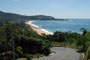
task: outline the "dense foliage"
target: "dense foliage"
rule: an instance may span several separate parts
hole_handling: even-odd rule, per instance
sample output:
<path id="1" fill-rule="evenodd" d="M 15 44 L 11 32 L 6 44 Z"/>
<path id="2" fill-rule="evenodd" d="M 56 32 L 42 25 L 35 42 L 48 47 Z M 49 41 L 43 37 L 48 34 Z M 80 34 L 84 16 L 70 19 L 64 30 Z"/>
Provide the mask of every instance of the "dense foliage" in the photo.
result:
<path id="1" fill-rule="evenodd" d="M 0 60 L 9 60 L 13 59 L 14 60 L 13 58 L 15 57 L 15 59 L 22 57 L 25 57 L 29 59 L 29 60 L 33 57 L 30 57 L 36 54 L 39 54 L 48 55 L 50 52 L 49 48 L 50 44 L 47 40 L 42 39 L 41 36 L 40 36 L 29 27 L 23 23 L 21 23 L 17 24 L 19 23 L 14 23 L 4 22 L 0 24 Z"/>

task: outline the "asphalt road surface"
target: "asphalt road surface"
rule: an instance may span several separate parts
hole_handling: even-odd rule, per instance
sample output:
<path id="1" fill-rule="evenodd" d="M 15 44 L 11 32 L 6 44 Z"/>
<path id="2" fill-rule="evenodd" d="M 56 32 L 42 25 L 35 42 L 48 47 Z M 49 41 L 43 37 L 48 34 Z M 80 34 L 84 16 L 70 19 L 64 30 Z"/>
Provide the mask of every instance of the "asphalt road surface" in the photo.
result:
<path id="1" fill-rule="evenodd" d="M 46 56 L 34 59 L 32 60 L 81 60 L 81 54 L 76 52 L 74 49 L 61 47 L 54 47 L 50 49 L 55 52 L 49 55 L 51 56 Z"/>

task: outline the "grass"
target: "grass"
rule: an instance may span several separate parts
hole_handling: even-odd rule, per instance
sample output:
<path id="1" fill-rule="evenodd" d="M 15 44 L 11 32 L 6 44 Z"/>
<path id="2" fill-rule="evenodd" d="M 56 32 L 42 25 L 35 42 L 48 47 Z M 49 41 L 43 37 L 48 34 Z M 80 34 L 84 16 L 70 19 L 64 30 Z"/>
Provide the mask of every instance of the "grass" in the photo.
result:
<path id="1" fill-rule="evenodd" d="M 26 58 L 17 58 L 19 59 L 15 59 L 18 60 L 29 60 Z"/>
<path id="2" fill-rule="evenodd" d="M 60 47 L 65 46 L 65 43 L 57 42 L 51 42 L 51 46 L 56 47 Z"/>
<path id="3" fill-rule="evenodd" d="M 39 58 L 45 56 L 42 54 L 36 54 L 32 56 L 34 57 L 32 58 Z"/>

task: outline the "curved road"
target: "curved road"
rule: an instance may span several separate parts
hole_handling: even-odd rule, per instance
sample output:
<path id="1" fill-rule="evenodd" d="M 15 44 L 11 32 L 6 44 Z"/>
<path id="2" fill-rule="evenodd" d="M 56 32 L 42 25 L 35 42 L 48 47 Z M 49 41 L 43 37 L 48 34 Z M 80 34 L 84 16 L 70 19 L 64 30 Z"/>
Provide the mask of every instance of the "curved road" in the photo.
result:
<path id="1" fill-rule="evenodd" d="M 61 47 L 54 47 L 50 49 L 56 53 L 54 55 L 53 52 L 50 56 L 46 56 L 34 59 L 32 60 L 81 60 L 81 54 L 76 52 L 74 49 Z"/>

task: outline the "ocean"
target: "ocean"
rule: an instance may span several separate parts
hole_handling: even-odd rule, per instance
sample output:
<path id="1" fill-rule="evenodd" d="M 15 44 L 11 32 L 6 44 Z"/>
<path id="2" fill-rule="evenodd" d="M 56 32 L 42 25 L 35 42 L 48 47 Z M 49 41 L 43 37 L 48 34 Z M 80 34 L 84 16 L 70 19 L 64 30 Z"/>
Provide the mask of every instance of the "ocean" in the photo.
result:
<path id="1" fill-rule="evenodd" d="M 49 32 L 54 32 L 58 31 L 65 32 L 74 32 L 81 33 L 83 32 L 79 29 L 83 28 L 88 29 L 86 30 L 90 31 L 90 19 L 68 19 L 63 21 L 61 20 L 42 20 L 44 21 L 40 20 L 36 20 L 31 23 L 38 26 L 38 28 L 39 28 L 47 30 Z"/>

